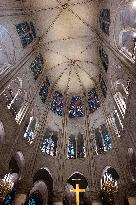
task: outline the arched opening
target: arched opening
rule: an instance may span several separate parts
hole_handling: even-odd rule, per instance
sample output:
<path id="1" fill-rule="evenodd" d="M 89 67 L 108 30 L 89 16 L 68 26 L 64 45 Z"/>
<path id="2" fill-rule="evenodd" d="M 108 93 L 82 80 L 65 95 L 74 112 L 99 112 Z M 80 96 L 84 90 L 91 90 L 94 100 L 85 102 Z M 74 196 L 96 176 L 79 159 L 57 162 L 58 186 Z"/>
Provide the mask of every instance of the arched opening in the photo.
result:
<path id="1" fill-rule="evenodd" d="M 24 138 L 31 144 L 33 141 L 35 137 L 35 131 L 37 123 L 37 119 L 33 116 L 30 116 L 26 121 L 24 129 L 25 129 Z"/>
<path id="2" fill-rule="evenodd" d="M 3 179 L 0 180 L 0 189 L 2 189 L 2 192 L 0 192 L 0 200 L 2 200 L 2 204 L 5 205 L 9 205 L 13 204 L 13 202 L 15 198 L 16 190 L 15 186 L 17 182 L 21 177 L 23 171 L 24 165 L 24 157 L 22 153 L 21 152 L 17 152 L 11 159 L 9 163 L 9 173 L 6 174 Z"/>
<path id="3" fill-rule="evenodd" d="M 129 169 L 131 177 L 131 180 L 135 182 L 136 180 L 136 154 L 133 149 L 134 148 L 129 148 L 128 151 L 128 161 Z"/>
<path id="4" fill-rule="evenodd" d="M 65 189 L 65 193 L 64 204 L 69 205 L 76 205 L 76 194 L 74 192 L 70 192 L 70 190 L 75 189 L 76 189 L 76 185 L 78 184 L 79 185 L 79 189 L 85 189 L 86 192 L 87 187 L 88 189 L 88 184 L 87 180 L 84 176 L 84 175 L 78 172 L 76 172 L 72 174 L 67 181 L 67 183 Z M 80 204 L 87 205 L 89 205 L 89 202 L 85 194 L 85 192 L 81 192 L 80 191 L 79 198 Z"/>
<path id="5" fill-rule="evenodd" d="M 106 167 L 105 167 L 102 173 L 101 178 L 101 195 L 100 193 L 101 200 L 103 204 L 104 205 L 114 205 L 114 196 L 118 191 L 118 184 L 119 176 L 116 170 L 113 168 L 109 166 L 108 166 Z"/>
<path id="6" fill-rule="evenodd" d="M 32 204 L 37 205 L 43 205 L 52 204 L 53 185 L 53 182 L 52 177 L 48 168 L 43 168 L 39 170 L 38 170 L 35 174 L 33 178 L 33 186 L 29 193 L 25 202 L 24 205 L 28 205 Z"/>
<path id="7" fill-rule="evenodd" d="M 0 144 L 3 144 L 5 140 L 5 132 L 4 127 L 2 122 L 0 120 Z"/>
<path id="8" fill-rule="evenodd" d="M 8 31 L 1 25 L 0 26 L 0 75 L 5 71 L 6 71 L 9 66 L 13 64 L 14 64 L 15 60 L 15 54 L 14 43 Z"/>

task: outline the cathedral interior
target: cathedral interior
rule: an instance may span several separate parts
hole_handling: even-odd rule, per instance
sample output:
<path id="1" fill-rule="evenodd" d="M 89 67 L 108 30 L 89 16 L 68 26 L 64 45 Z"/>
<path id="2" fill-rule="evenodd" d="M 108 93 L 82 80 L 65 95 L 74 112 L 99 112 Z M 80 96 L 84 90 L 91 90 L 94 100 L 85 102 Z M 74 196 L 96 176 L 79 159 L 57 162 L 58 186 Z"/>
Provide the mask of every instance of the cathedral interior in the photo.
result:
<path id="1" fill-rule="evenodd" d="M 136 0 L 0 0 L 0 205 L 136 205 L 136 104 Z M 79 204 L 77 198 L 77 187 L 79 187 Z"/>

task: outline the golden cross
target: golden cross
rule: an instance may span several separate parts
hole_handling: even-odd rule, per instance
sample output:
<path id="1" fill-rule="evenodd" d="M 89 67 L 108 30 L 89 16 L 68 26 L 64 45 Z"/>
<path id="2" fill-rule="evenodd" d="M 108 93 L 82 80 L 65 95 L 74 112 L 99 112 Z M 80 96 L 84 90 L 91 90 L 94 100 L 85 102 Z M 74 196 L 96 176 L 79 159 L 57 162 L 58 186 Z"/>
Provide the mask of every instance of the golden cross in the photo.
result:
<path id="1" fill-rule="evenodd" d="M 81 192 L 85 192 L 85 189 L 79 189 L 79 184 L 76 184 L 76 189 L 70 189 L 70 192 L 75 192 L 76 194 L 76 205 L 79 205 L 79 193 Z"/>

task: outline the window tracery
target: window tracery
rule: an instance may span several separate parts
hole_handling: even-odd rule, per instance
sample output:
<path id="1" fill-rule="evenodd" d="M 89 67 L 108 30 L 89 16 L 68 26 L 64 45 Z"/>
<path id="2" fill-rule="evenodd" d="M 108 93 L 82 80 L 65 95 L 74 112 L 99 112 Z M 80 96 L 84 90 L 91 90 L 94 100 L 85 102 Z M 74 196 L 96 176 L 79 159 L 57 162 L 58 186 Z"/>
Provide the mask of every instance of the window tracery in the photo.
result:
<path id="1" fill-rule="evenodd" d="M 100 107 L 100 104 L 97 93 L 96 92 L 95 88 L 94 88 L 88 92 L 88 104 L 90 112 L 91 113 L 92 113 Z"/>
<path id="2" fill-rule="evenodd" d="M 71 118 L 80 117 L 84 116 L 84 113 L 82 101 L 82 97 L 80 96 L 73 96 L 71 100 L 70 106 L 69 109 L 69 117 Z"/>
<path id="3" fill-rule="evenodd" d="M 46 98 L 47 98 L 50 84 L 48 79 L 47 77 L 45 83 L 44 81 L 42 86 L 41 86 L 39 94 L 42 102 L 45 103 L 46 102 Z"/>
<path id="4" fill-rule="evenodd" d="M 36 34 L 35 29 L 33 23 L 34 22 L 22 22 L 24 23 L 17 24 L 16 27 L 17 32 L 20 38 L 21 42 L 23 48 L 27 47 L 30 43 L 32 43 L 35 38 L 36 38 Z"/>
<path id="5" fill-rule="evenodd" d="M 30 120 L 24 135 L 24 138 L 31 144 L 33 142 L 34 138 L 36 123 L 36 119 L 32 117 L 30 117 Z"/>
<path id="6" fill-rule="evenodd" d="M 50 133 L 46 133 L 43 140 L 41 147 L 41 150 L 42 152 L 52 156 L 56 156 L 57 148 L 57 137 L 55 133 L 53 132 L 48 132 Z"/>
<path id="7" fill-rule="evenodd" d="M 86 156 L 84 142 L 83 135 L 79 134 L 76 139 L 76 136 L 72 135 L 69 137 L 68 148 L 68 153 L 67 155 L 68 159 L 84 158 Z"/>
<path id="8" fill-rule="evenodd" d="M 108 130 L 105 125 L 106 124 L 101 125 L 100 127 L 95 129 L 95 137 L 97 150 L 95 151 L 99 154 L 104 153 L 102 152 L 107 151 L 111 149 L 112 149 L 111 137 L 108 132 Z"/>
<path id="9" fill-rule="evenodd" d="M 31 64 L 31 66 L 30 67 L 33 74 L 35 81 L 37 79 L 42 72 L 44 64 L 43 58 L 41 54 L 39 54 L 34 60 Z"/>
<path id="10" fill-rule="evenodd" d="M 102 31 L 108 35 L 109 35 L 110 20 L 110 10 L 108 9 L 101 9 L 100 14 L 99 20 L 100 22 L 100 27 Z"/>
<path id="11" fill-rule="evenodd" d="M 53 100 L 51 106 L 51 110 L 55 113 L 56 113 L 61 116 L 63 115 L 64 109 L 64 98 L 62 94 L 60 92 L 56 91 L 55 92 L 53 96 Z"/>

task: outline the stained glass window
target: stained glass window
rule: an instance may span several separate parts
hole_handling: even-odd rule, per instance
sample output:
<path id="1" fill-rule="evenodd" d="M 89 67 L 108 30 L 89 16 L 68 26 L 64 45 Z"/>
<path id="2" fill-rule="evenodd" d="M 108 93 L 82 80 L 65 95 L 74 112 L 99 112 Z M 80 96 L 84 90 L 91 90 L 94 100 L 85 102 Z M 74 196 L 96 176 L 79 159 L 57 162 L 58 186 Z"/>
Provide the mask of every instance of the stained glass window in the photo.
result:
<path id="1" fill-rule="evenodd" d="M 36 121 L 33 117 L 30 117 L 30 120 L 25 133 L 24 136 L 25 139 L 31 144 L 33 142 L 34 138 L 35 129 Z"/>
<path id="2" fill-rule="evenodd" d="M 100 12 L 100 18 L 99 19 L 100 23 L 100 27 L 103 32 L 109 35 L 109 31 L 110 21 L 110 10 L 108 9 L 102 9 Z"/>
<path id="3" fill-rule="evenodd" d="M 2 205 L 13 205 L 14 200 L 15 198 L 16 192 L 17 191 L 13 188 L 12 192 L 6 195 L 6 196 L 3 201 Z"/>
<path id="4" fill-rule="evenodd" d="M 43 201 L 42 196 L 38 190 L 34 192 L 30 195 L 30 196 L 26 201 L 24 205 L 42 205 L 43 203 Z"/>
<path id="5" fill-rule="evenodd" d="M 96 92 L 95 88 L 94 87 L 89 93 L 88 91 L 88 104 L 90 112 L 91 113 L 92 113 L 100 107 L 100 104 L 97 93 Z"/>
<path id="6" fill-rule="evenodd" d="M 82 97 L 80 96 L 73 96 L 71 100 L 71 103 L 69 109 L 69 117 L 71 118 L 80 117 L 84 116 L 84 112 L 82 102 Z"/>
<path id="7" fill-rule="evenodd" d="M 108 130 L 105 125 L 104 123 L 102 126 L 101 124 L 101 130 L 103 138 L 103 141 L 104 151 L 107 151 L 111 149 L 112 147 L 111 141 L 111 137 L 108 132 Z"/>
<path id="8" fill-rule="evenodd" d="M 108 68 L 109 62 L 108 56 L 106 52 L 103 48 L 100 47 L 99 49 L 99 53 L 103 67 L 104 67 L 106 72 L 107 72 Z"/>
<path id="9" fill-rule="evenodd" d="M 77 140 L 74 135 L 72 135 L 69 137 L 68 150 L 68 159 L 84 158 L 86 156 L 85 152 L 85 148 L 84 143 L 83 135 L 79 134 L 77 137 Z"/>
<path id="10" fill-rule="evenodd" d="M 23 48 L 27 47 L 27 45 L 28 45 L 36 38 L 36 34 L 34 26 L 32 22 L 28 23 L 29 22 L 22 22 L 24 23 L 17 24 L 16 27 L 17 33 L 19 34 L 21 41 L 21 45 L 22 43 Z"/>
<path id="11" fill-rule="evenodd" d="M 46 101 L 46 99 L 48 95 L 48 92 L 50 84 L 48 78 L 46 78 L 46 82 L 44 82 L 40 89 L 40 90 L 39 94 L 42 101 L 44 104 Z"/>
<path id="12" fill-rule="evenodd" d="M 31 66 L 30 67 L 33 74 L 35 81 L 37 79 L 40 74 L 41 73 L 42 73 L 44 63 L 43 58 L 41 54 L 39 54 L 31 64 Z"/>
<path id="13" fill-rule="evenodd" d="M 57 142 L 57 137 L 53 132 L 49 132 L 51 133 L 46 134 L 43 141 L 41 146 L 41 150 L 42 152 L 52 156 L 56 156 Z"/>
<path id="14" fill-rule="evenodd" d="M 100 154 L 104 152 L 105 151 L 107 151 L 111 149 L 112 148 L 111 137 L 108 132 L 108 130 L 105 125 L 106 124 L 104 124 L 99 127 L 101 128 L 96 128 L 95 131 L 95 136 L 97 149 L 97 153 Z"/>
<path id="15" fill-rule="evenodd" d="M 72 159 L 76 158 L 76 143 L 75 136 L 71 135 L 69 138 L 68 151 L 68 159 Z"/>
<path id="16" fill-rule="evenodd" d="M 61 116 L 63 115 L 64 109 L 64 98 L 62 94 L 57 91 L 56 90 L 53 96 L 53 100 L 51 106 L 51 110 L 55 113 L 56 113 Z"/>

